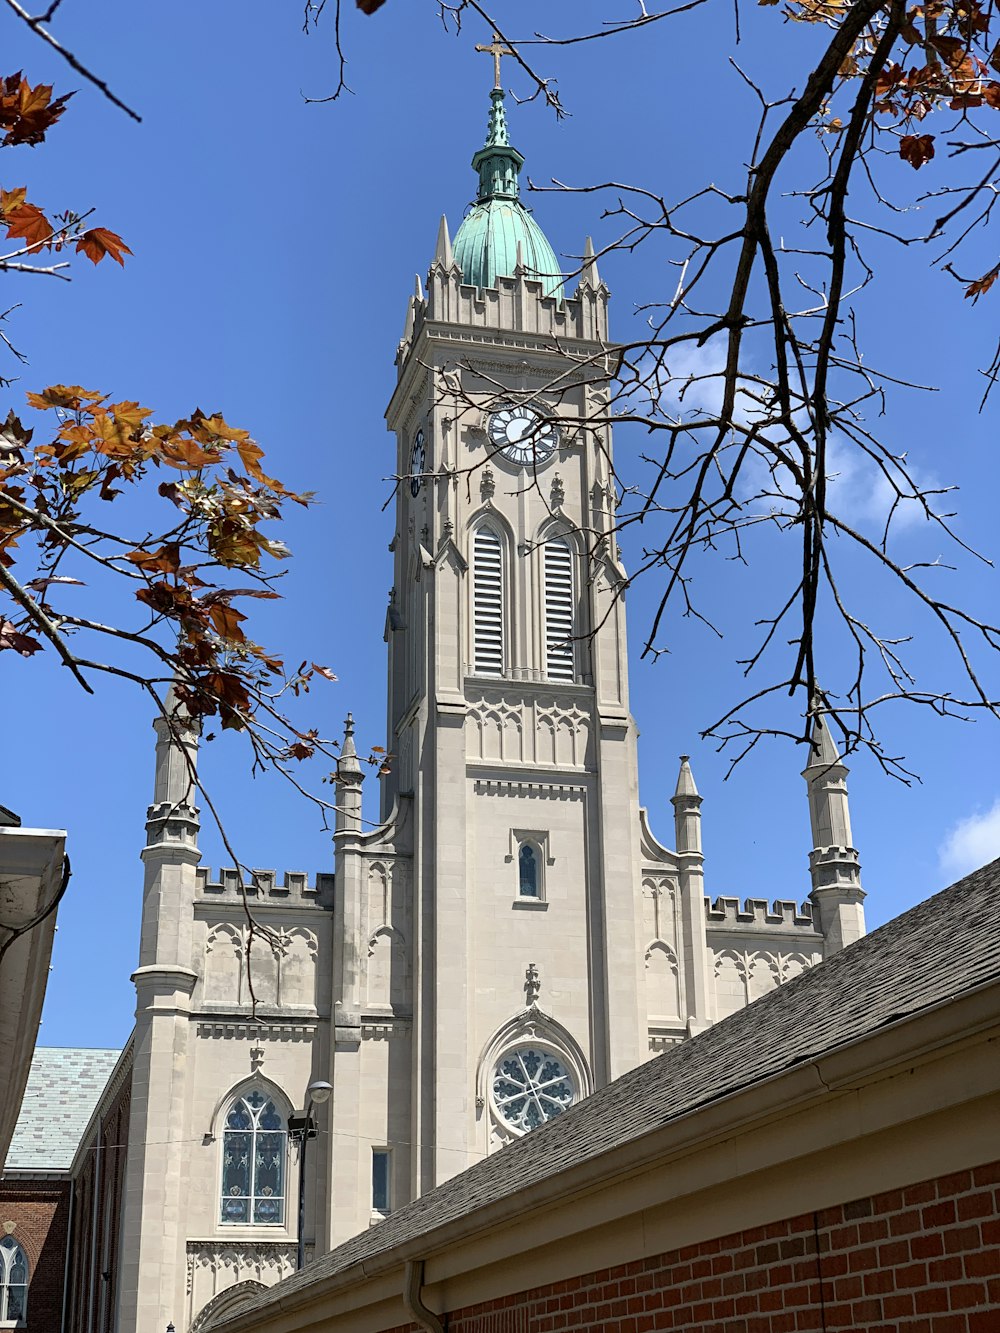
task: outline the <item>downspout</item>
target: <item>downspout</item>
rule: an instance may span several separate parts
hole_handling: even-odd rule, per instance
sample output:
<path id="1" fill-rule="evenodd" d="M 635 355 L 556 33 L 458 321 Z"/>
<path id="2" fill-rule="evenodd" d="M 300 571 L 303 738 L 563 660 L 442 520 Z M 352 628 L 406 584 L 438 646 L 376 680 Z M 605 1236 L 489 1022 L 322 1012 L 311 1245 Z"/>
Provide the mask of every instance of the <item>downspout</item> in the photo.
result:
<path id="1" fill-rule="evenodd" d="M 76 1184 L 75 1180 L 71 1178 L 70 1183 L 67 1228 L 66 1255 L 65 1253 L 63 1288 L 61 1319 L 60 1324 L 60 1333 L 65 1333 L 67 1321 L 69 1284 L 70 1269 L 74 1238 L 73 1234 Z"/>
<path id="2" fill-rule="evenodd" d="M 98 1228 L 103 1138 L 103 1115 L 99 1115 L 97 1123 L 91 1227 L 91 1251 L 89 1269 L 89 1301 L 87 1325 L 89 1333 L 93 1333 L 94 1327 L 95 1287 L 95 1277 L 98 1264 Z"/>
<path id="3" fill-rule="evenodd" d="M 424 1260 L 408 1260 L 406 1264 L 403 1297 L 404 1306 L 417 1324 L 428 1333 L 444 1333 L 444 1328 L 439 1317 L 424 1304 L 421 1295 L 424 1271 Z"/>

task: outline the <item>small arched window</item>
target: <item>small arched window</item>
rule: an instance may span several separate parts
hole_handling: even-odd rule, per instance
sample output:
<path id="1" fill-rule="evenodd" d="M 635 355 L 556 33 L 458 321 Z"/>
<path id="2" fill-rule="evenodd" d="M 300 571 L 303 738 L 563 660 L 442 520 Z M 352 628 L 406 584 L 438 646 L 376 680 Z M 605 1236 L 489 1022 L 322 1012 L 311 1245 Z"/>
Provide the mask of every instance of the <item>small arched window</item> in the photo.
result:
<path id="1" fill-rule="evenodd" d="M 539 898 L 539 865 L 537 849 L 529 843 L 525 843 L 520 847 L 518 855 L 519 889 L 520 897 Z"/>
<path id="2" fill-rule="evenodd" d="M 23 1324 L 26 1319 L 28 1276 L 27 1260 L 22 1247 L 9 1235 L 0 1240 L 0 1323 Z"/>
<path id="3" fill-rule="evenodd" d="M 575 680 L 573 559 L 571 547 L 564 539 L 548 541 L 544 547 L 544 581 L 546 672 L 551 679 Z"/>
<path id="4" fill-rule="evenodd" d="M 287 1150 L 287 1126 L 275 1104 L 260 1089 L 254 1089 L 237 1098 L 226 1118 L 222 1148 L 223 1155 L 220 1217 L 221 1223 L 241 1225 L 281 1225 L 285 1219 L 285 1173 Z"/>
<path id="5" fill-rule="evenodd" d="M 503 544 L 498 534 L 489 526 L 481 526 L 475 533 L 473 541 L 473 664 L 475 674 L 502 675 L 504 670 L 504 636 L 506 613 L 506 598 Z"/>

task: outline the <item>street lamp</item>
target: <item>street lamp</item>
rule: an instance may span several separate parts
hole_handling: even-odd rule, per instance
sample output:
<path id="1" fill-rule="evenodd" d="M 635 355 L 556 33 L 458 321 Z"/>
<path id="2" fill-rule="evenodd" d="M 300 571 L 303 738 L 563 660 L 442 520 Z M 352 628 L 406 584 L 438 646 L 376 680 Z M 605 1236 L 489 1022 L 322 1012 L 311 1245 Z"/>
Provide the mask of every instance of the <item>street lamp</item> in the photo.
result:
<path id="1" fill-rule="evenodd" d="M 299 1143 L 299 1168 L 297 1270 L 302 1270 L 304 1263 L 305 1239 L 304 1235 L 305 1213 L 305 1172 L 306 1148 L 308 1139 L 316 1136 L 316 1129 L 311 1115 L 313 1106 L 325 1103 L 330 1097 L 333 1091 L 332 1085 L 324 1080 L 315 1080 L 307 1087 L 305 1100 L 306 1104 L 304 1112 L 289 1116 L 288 1125 L 290 1135 L 297 1136 Z"/>

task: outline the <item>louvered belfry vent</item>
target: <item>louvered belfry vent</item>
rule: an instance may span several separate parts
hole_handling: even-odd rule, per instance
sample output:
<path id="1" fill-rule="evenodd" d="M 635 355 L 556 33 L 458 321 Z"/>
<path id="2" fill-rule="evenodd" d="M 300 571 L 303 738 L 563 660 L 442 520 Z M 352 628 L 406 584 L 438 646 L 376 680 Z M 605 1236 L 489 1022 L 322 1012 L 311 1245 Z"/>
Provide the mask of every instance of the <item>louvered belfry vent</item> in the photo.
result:
<path id="1" fill-rule="evenodd" d="M 503 546 L 499 537 L 490 527 L 480 527 L 475 534 L 473 550 L 473 588 L 474 670 L 476 674 L 502 675 L 504 670 L 504 635 L 505 601 Z"/>
<path id="2" fill-rule="evenodd" d="M 546 543 L 544 550 L 546 665 L 547 675 L 551 678 L 569 680 L 575 679 L 572 551 L 565 541 L 557 540 Z"/>

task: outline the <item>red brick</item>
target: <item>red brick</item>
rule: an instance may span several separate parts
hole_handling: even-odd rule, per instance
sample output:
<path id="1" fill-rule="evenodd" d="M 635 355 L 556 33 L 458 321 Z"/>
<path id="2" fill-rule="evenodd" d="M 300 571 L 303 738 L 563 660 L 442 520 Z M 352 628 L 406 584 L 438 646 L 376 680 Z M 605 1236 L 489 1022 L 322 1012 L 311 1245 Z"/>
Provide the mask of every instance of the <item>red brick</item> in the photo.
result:
<path id="1" fill-rule="evenodd" d="M 930 1287 L 914 1292 L 914 1304 L 916 1313 L 923 1314 L 945 1311 L 949 1309 L 948 1289 L 944 1288 Z"/>
<path id="2" fill-rule="evenodd" d="M 879 1264 L 885 1268 L 895 1267 L 908 1261 L 909 1257 L 909 1244 L 905 1241 L 895 1241 L 878 1247 L 878 1254 Z"/>
<path id="3" fill-rule="evenodd" d="M 867 1328 L 876 1321 L 880 1320 L 882 1313 L 881 1302 L 876 1299 L 867 1299 L 854 1302 L 852 1306 L 852 1316 L 859 1327 Z"/>
<path id="4" fill-rule="evenodd" d="M 849 1224 L 833 1229 L 830 1234 L 831 1249 L 838 1250 L 852 1248 L 858 1244 L 858 1228 L 856 1224 Z"/>
<path id="5" fill-rule="evenodd" d="M 964 1259 L 965 1273 L 967 1277 L 991 1277 L 1000 1275 L 1000 1248 L 993 1248 L 977 1253 L 967 1254 Z"/>
<path id="6" fill-rule="evenodd" d="M 996 1311 L 983 1313 L 970 1313 L 967 1317 L 968 1333 L 997 1333 L 997 1320 Z"/>
<path id="7" fill-rule="evenodd" d="M 986 1293 L 985 1284 L 978 1282 L 953 1285 L 949 1290 L 950 1302 L 950 1308 L 954 1310 L 969 1309 L 983 1306 L 986 1302 Z"/>
<path id="8" fill-rule="evenodd" d="M 948 1283 L 960 1280 L 963 1276 L 963 1263 L 961 1257 L 956 1254 L 942 1259 L 932 1260 L 928 1266 L 929 1282 L 934 1283 Z"/>
<path id="9" fill-rule="evenodd" d="M 1000 1223 L 997 1223 L 998 1232 L 995 1238 L 991 1239 L 987 1237 L 987 1227 L 992 1224 L 984 1224 L 981 1230 L 982 1240 L 980 1240 L 980 1227 L 975 1225 L 953 1228 L 944 1233 L 945 1250 L 948 1254 L 980 1249 L 981 1244 L 1000 1243 Z"/>
<path id="10" fill-rule="evenodd" d="M 838 1278 L 834 1285 L 836 1301 L 850 1301 L 861 1296 L 863 1291 L 861 1275 L 853 1275 L 848 1277 Z"/>
<path id="11" fill-rule="evenodd" d="M 918 1263 L 898 1268 L 896 1272 L 896 1283 L 897 1289 L 916 1288 L 926 1285 L 927 1275 L 926 1264 Z"/>
<path id="12" fill-rule="evenodd" d="M 853 1251 L 848 1255 L 849 1267 L 850 1272 L 858 1272 L 877 1267 L 877 1252 L 874 1246 L 868 1246 Z"/>
<path id="13" fill-rule="evenodd" d="M 889 1318 L 897 1318 L 912 1315 L 914 1307 L 912 1294 L 905 1292 L 887 1295 L 882 1300 L 884 1317 Z"/>
<path id="14" fill-rule="evenodd" d="M 910 1235 L 920 1231 L 920 1212 L 913 1210 L 894 1215 L 889 1218 L 889 1231 L 891 1236 Z"/>
<path id="15" fill-rule="evenodd" d="M 935 1183 L 939 1199 L 969 1191 L 972 1187 L 972 1178 L 971 1171 L 964 1170 L 937 1178 Z"/>
<path id="16" fill-rule="evenodd" d="M 880 1240 L 888 1236 L 889 1232 L 888 1220 L 884 1217 L 877 1217 L 859 1223 L 859 1241 L 863 1244 L 876 1240 Z"/>
<path id="17" fill-rule="evenodd" d="M 934 1182 L 931 1180 L 912 1185 L 903 1190 L 903 1201 L 906 1206 L 927 1203 L 935 1199 L 936 1191 Z"/>
<path id="18" fill-rule="evenodd" d="M 925 1230 L 952 1225 L 956 1219 L 956 1211 L 954 1199 L 945 1199 L 923 1209 L 921 1215 L 921 1225 Z"/>
<path id="19" fill-rule="evenodd" d="M 987 1189 L 958 1198 L 956 1202 L 958 1221 L 964 1221 L 974 1218 L 989 1217 L 996 1211 L 992 1192 Z"/>
<path id="20" fill-rule="evenodd" d="M 1000 1183 L 1000 1160 L 990 1164 L 982 1165 L 973 1170 L 973 1182 L 977 1186 Z"/>
<path id="21" fill-rule="evenodd" d="M 945 1252 L 944 1238 L 939 1232 L 930 1231 L 926 1234 L 912 1236 L 910 1243 L 910 1251 L 912 1259 L 922 1259 L 940 1256 Z"/>
<path id="22" fill-rule="evenodd" d="M 881 1294 L 893 1291 L 895 1285 L 894 1274 L 889 1269 L 876 1269 L 870 1272 L 865 1273 L 862 1280 L 864 1292 L 868 1295 Z"/>

